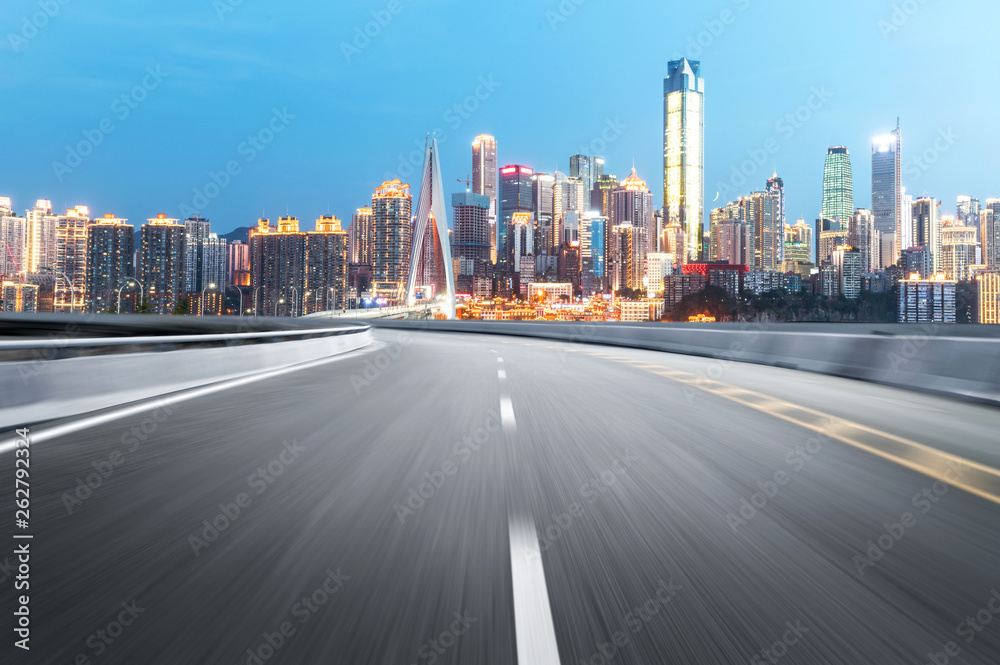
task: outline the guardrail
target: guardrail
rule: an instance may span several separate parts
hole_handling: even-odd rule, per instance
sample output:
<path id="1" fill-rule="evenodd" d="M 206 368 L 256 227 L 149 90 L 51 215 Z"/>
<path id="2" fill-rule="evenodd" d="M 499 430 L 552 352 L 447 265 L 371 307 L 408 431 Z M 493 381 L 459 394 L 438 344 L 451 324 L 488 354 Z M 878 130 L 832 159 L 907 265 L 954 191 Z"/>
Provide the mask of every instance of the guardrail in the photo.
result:
<path id="1" fill-rule="evenodd" d="M 169 317 L 139 316 L 84 317 L 62 316 L 20 317 L 0 317 L 0 431 L 77 415 L 174 392 L 326 358 L 362 348 L 373 343 L 370 326 L 345 322 L 231 318 L 196 322 Z M 106 336 L 110 329 L 118 336 Z"/>
<path id="2" fill-rule="evenodd" d="M 788 368 L 879 383 L 1000 406 L 1000 326 L 868 324 L 644 324 L 525 322 L 421 321 L 373 321 L 373 327 L 446 332 L 507 335 L 548 339 L 569 343 L 621 346 Z"/>

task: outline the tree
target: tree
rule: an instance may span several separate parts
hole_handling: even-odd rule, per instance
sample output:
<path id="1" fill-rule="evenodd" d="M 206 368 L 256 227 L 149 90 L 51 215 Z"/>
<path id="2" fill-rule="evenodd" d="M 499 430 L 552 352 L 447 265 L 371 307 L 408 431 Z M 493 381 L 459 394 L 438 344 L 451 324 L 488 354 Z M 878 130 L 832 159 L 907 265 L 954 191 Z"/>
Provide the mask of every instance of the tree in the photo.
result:
<path id="1" fill-rule="evenodd" d="M 190 304 L 191 306 L 190 300 L 186 298 L 181 298 L 177 303 L 173 311 L 173 315 L 178 316 L 182 316 L 189 315 L 191 312 Z"/>
<path id="2" fill-rule="evenodd" d="M 672 321 L 688 321 L 691 317 L 699 315 L 706 315 L 714 317 L 718 321 L 724 321 L 736 318 L 738 311 L 738 305 L 725 289 L 715 286 L 709 286 L 699 292 L 685 296 L 675 308 L 672 315 Z"/>

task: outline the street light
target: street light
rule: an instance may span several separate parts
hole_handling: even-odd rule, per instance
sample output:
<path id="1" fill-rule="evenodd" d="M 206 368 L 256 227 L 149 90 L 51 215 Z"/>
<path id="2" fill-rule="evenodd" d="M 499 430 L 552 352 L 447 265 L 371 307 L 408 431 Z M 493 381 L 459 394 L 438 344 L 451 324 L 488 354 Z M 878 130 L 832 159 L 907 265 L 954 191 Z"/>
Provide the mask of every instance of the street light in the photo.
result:
<path id="1" fill-rule="evenodd" d="M 51 272 L 61 277 L 69 284 L 71 291 L 71 314 L 75 313 L 75 307 L 76 291 L 72 281 L 64 273 L 57 271 L 50 267 L 41 267 L 42 272 Z"/>
<path id="2" fill-rule="evenodd" d="M 254 306 L 253 308 L 255 317 L 259 316 L 259 306 L 258 295 L 260 290 L 263 286 L 257 286 L 254 292 Z"/>
<path id="3" fill-rule="evenodd" d="M 274 311 L 274 316 L 277 317 L 277 312 L 278 304 L 284 304 L 285 300 L 282 298 L 277 301 L 276 300 Z"/>
<path id="4" fill-rule="evenodd" d="M 237 285 L 230 284 L 225 286 L 226 290 L 230 288 L 235 288 L 239 293 L 239 303 L 238 310 L 241 317 L 243 312 L 243 308 L 242 289 Z"/>
<path id="5" fill-rule="evenodd" d="M 200 315 L 204 316 L 206 300 L 206 295 L 209 291 L 217 288 L 216 284 L 212 283 L 206 290 L 202 292 L 201 305 L 201 310 Z"/>
<path id="6" fill-rule="evenodd" d="M 292 308 L 292 315 L 293 319 L 296 316 L 297 312 L 299 296 L 298 292 L 298 288 L 294 286 L 291 287 L 294 296 L 293 301 Z"/>
<path id="7" fill-rule="evenodd" d="M 122 286 L 118 290 L 118 313 L 121 314 L 121 298 L 122 290 L 129 285 L 134 282 L 140 289 L 140 306 L 144 296 L 144 290 L 142 284 L 133 278 L 128 278 Z"/>

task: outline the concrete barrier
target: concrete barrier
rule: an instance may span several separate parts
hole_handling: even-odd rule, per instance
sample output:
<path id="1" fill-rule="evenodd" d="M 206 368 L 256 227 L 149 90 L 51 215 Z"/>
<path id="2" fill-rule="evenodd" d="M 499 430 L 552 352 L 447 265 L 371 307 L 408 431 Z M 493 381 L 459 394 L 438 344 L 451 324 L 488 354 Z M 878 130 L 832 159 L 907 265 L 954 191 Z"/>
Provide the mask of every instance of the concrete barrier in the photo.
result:
<path id="1" fill-rule="evenodd" d="M 133 328 L 127 337 L 86 337 L 87 328 L 76 328 L 73 336 L 0 337 L 0 358 L 15 356 L 19 359 L 0 362 L 0 431 L 77 415 L 174 392 L 331 357 L 372 344 L 371 328 L 365 325 L 320 323 L 285 325 L 286 330 L 266 330 L 269 323 L 257 321 L 257 330 L 219 333 L 219 326 L 234 325 L 217 323 L 199 334 L 157 334 L 155 325 L 140 334 Z M 59 317 L 45 320 L 54 326 L 83 325 L 82 321 Z M 142 317 L 141 326 L 158 317 Z M 125 320 L 118 332 L 130 327 Z M 104 321 L 97 328 L 111 325 Z M 11 329 L 0 327 L 0 334 Z"/>
<path id="2" fill-rule="evenodd" d="M 510 335 L 554 340 L 567 343 L 621 346 L 789 368 L 873 382 L 1000 406 L 1000 327 L 951 325 L 783 324 L 646 324 L 442 321 L 373 321 L 373 327 L 464 333 Z"/>

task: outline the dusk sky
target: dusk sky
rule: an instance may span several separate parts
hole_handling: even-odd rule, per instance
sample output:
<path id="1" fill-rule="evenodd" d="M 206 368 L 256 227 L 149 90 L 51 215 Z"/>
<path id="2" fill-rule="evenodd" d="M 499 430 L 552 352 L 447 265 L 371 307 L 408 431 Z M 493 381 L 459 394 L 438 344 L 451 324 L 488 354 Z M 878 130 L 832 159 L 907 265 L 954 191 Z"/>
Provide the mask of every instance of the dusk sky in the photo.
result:
<path id="1" fill-rule="evenodd" d="M 471 171 L 471 142 L 479 132 L 497 136 L 500 164 L 520 163 L 542 171 L 568 171 L 570 154 L 595 152 L 607 127 L 606 171 L 624 178 L 633 164 L 662 204 L 662 89 L 668 61 L 683 55 L 700 60 L 706 84 L 706 200 L 709 206 L 761 188 L 774 170 L 785 179 L 788 218 L 814 220 L 821 206 L 822 170 L 827 146 L 846 144 L 853 159 L 856 207 L 870 207 L 871 138 L 903 124 L 904 183 L 909 193 L 935 195 L 953 213 L 956 195 L 1000 197 L 996 26 L 1000 9 L 995 1 L 846 0 L 834 3 L 748 0 L 679 3 L 539 2 L 473 3 L 444 0 L 400 0 L 359 3 L 243 0 L 176 0 L 168 4 L 86 0 L 5 0 L 0 48 L 0 88 L 5 160 L 0 190 L 21 212 L 39 198 L 50 198 L 57 209 L 88 204 L 93 216 L 112 213 L 138 224 L 162 211 L 175 218 L 198 208 L 220 233 L 290 212 L 310 229 L 317 215 L 332 213 L 347 222 L 383 180 L 398 175 L 418 176 L 403 168 L 429 131 L 439 130 L 446 189 L 460 192 Z M 777 148 L 743 185 L 723 188 L 749 153 L 769 145 Z M 374 13 L 386 23 L 368 43 L 356 39 Z M 279 130 L 259 151 L 247 140 L 270 127 Z M 230 164 L 235 175 L 215 178 L 226 185 L 216 190 L 212 179 Z M 913 161 L 925 152 L 936 160 L 925 168 Z M 82 142 L 85 158 L 67 154 Z M 803 123 L 782 120 L 799 110 Z"/>

